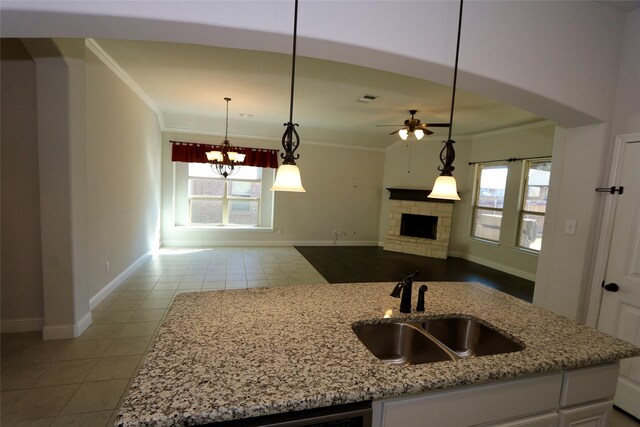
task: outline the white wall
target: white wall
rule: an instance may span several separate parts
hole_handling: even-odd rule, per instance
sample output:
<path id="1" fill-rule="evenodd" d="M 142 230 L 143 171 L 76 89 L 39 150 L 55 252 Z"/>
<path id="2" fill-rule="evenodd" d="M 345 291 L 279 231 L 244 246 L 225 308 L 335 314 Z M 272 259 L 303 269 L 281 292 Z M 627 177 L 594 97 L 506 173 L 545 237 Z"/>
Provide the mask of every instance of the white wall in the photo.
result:
<path id="1" fill-rule="evenodd" d="M 88 241 L 88 268 L 90 289 L 90 298 L 94 297 L 132 264 L 159 245 L 160 209 L 160 192 L 161 134 L 156 114 L 127 86 L 88 49 L 85 54 L 86 68 L 86 138 Z M 106 272 L 106 261 L 111 265 Z"/>
<path id="2" fill-rule="evenodd" d="M 162 244 L 170 246 L 269 245 L 332 245 L 335 239 L 334 230 L 347 230 L 349 234 L 340 238 L 339 244 L 377 244 L 384 151 L 368 149 L 349 149 L 304 141 L 304 127 L 300 127 L 301 143 L 298 152 L 301 158 L 296 161 L 301 171 L 302 181 L 307 193 L 276 192 L 274 203 L 274 221 L 272 230 L 218 230 L 214 228 L 175 226 L 173 211 L 174 168 L 185 167 L 184 164 L 171 162 L 171 145 L 168 140 L 220 144 L 222 136 L 163 132 L 163 172 Z M 280 141 L 270 141 L 230 136 L 231 143 L 236 146 L 281 149 Z"/>
<path id="3" fill-rule="evenodd" d="M 607 197 L 606 193 L 595 193 L 594 188 L 612 185 L 607 180 L 615 135 L 640 132 L 640 8 L 626 15 L 616 92 L 616 101 L 612 116 L 612 126 L 598 125 L 559 131 L 554 146 L 554 160 L 562 158 L 562 175 L 558 192 L 549 196 L 558 200 L 551 215 L 555 228 L 552 239 L 543 246 L 533 302 L 568 317 L 582 321 L 586 313 L 585 304 L 590 284 L 597 286 L 604 277 L 594 277 L 593 272 L 596 238 L 600 225 L 599 218 L 603 197 Z M 576 236 L 564 234 L 564 222 L 570 219 L 577 219 L 578 228 Z"/>
<path id="4" fill-rule="evenodd" d="M 613 127 L 612 136 L 616 135 L 639 132 L 640 128 L 640 8 L 626 15 L 622 48 L 616 95 L 616 102 L 614 112 Z"/>
<path id="5" fill-rule="evenodd" d="M 1 298 L 2 332 L 17 332 L 25 330 L 40 330 L 43 322 L 43 302 L 39 204 L 37 110 L 36 65 L 20 41 L 16 39 L 2 39 L 2 47 L 0 104 L 2 108 L 0 131 L 1 151 L 1 197 L 2 215 Z"/>
<path id="6" fill-rule="evenodd" d="M 16 114 L 20 109 L 3 110 L 3 121 L 15 115 L 15 124 L 22 126 L 23 146 L 3 143 L 3 161 L 20 161 L 10 150 L 5 160 L 5 147 L 22 149 L 32 162 L 31 175 L 25 175 L 24 184 L 30 186 L 30 199 L 13 200 L 22 203 L 21 219 L 2 223 L 17 229 L 3 262 L 15 259 L 15 265 L 6 269 L 6 273 L 17 276 L 21 263 L 28 262 L 29 272 L 20 274 L 23 280 L 35 279 L 32 275 L 40 275 L 40 296 L 34 295 L 35 285 L 28 283 L 17 291 L 15 277 L 5 281 L 3 267 L 3 303 L 12 308 L 3 311 L 3 324 L 7 316 L 25 316 L 23 298 L 30 297 L 28 316 L 40 314 L 41 322 L 29 324 L 29 331 L 42 328 L 44 339 L 69 338 L 79 335 L 91 322 L 90 309 L 120 283 L 136 262 L 158 246 L 160 221 L 160 130 L 156 114 L 88 50 L 83 39 L 31 39 L 23 41 L 36 64 L 21 70 L 21 80 L 14 74 L 15 66 L 7 75 L 15 86 L 2 91 L 3 105 L 12 105 L 7 98 L 16 93 L 37 104 L 37 113 Z M 3 142 L 15 140 L 17 134 L 11 124 L 3 129 Z M 20 185 L 14 182 L 19 170 L 13 166 L 6 169 L 13 174 L 6 182 L 20 190 Z M 39 227 L 15 227 L 28 219 L 35 213 Z M 32 243 L 28 254 L 20 254 L 22 241 Z M 110 261 L 110 272 L 105 271 L 105 261 Z M 39 247 L 33 241 L 38 231 Z M 13 230 L 5 235 L 12 238 Z"/>
<path id="7" fill-rule="evenodd" d="M 460 88 L 495 98 L 535 113 L 567 127 L 591 124 L 598 120 L 608 120 L 614 99 L 615 83 L 624 16 L 622 12 L 594 2 L 480 1 L 465 3 L 460 64 L 461 71 Z M 268 1 L 217 2 L 190 2 L 187 8 L 182 1 L 133 2 L 123 9 L 119 4 L 107 1 L 81 2 L 2 1 L 1 28 L 3 36 L 39 36 L 123 38 L 123 30 L 128 38 L 147 40 L 162 40 L 289 53 L 293 8 L 288 2 Z M 371 67 L 450 84 L 459 3 L 446 1 L 402 2 L 390 1 L 346 2 L 338 3 L 322 1 L 305 1 L 299 6 L 299 54 Z M 429 25 L 424 25 L 425 16 L 429 18 Z"/>
<path id="8" fill-rule="evenodd" d="M 456 215 L 453 222 L 450 249 L 451 254 L 529 279 L 534 281 L 539 256 L 516 248 L 518 228 L 521 178 L 523 174 L 523 161 L 509 162 L 509 171 L 499 244 L 486 243 L 470 237 L 471 228 L 475 166 L 459 162 L 457 170 L 466 171 L 466 180 L 460 184 L 466 191 L 464 200 L 456 203 Z M 471 142 L 470 162 L 479 162 L 504 159 L 551 156 L 555 125 L 542 123 L 542 125 L 527 126 L 474 136 Z"/>

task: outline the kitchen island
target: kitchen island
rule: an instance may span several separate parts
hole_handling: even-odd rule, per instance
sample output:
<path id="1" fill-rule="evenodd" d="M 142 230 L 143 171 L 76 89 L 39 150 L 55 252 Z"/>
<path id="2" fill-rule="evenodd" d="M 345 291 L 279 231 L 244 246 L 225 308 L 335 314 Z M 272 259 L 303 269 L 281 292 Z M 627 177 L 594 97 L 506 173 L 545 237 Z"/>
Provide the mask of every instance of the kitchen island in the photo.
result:
<path id="1" fill-rule="evenodd" d="M 447 282 L 428 283 L 425 312 L 399 313 L 399 300 L 388 296 L 395 283 L 326 284 L 179 294 L 175 299 L 119 411 L 116 426 L 146 426 L 197 425 L 366 401 L 380 402 L 427 392 L 503 382 L 507 380 L 549 375 L 571 369 L 613 364 L 621 359 L 640 355 L 640 349 L 622 341 L 505 294 L 475 283 Z M 375 358 L 358 339 L 351 328 L 354 323 L 417 319 L 459 316 L 477 319 L 525 346 L 522 351 L 458 360 L 407 366 L 388 365 Z"/>

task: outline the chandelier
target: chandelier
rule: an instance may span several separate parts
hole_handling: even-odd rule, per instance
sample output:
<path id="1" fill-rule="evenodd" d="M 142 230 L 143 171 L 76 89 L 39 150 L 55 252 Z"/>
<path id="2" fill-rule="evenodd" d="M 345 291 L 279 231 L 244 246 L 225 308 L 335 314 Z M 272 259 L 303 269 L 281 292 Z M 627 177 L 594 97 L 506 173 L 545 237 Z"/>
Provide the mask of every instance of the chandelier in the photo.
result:
<path id="1" fill-rule="evenodd" d="M 455 142 L 452 138 L 453 121 L 457 79 L 460 41 L 462 18 L 463 4 L 463 0 L 460 0 L 460 6 L 458 27 L 457 42 L 455 60 L 452 96 L 450 118 L 450 125 L 447 140 L 442 142 L 445 144 L 439 155 L 442 166 L 437 169 L 442 173 L 437 177 L 431 193 L 426 197 L 451 200 L 460 200 L 457 190 L 456 181 L 452 174 L 454 169 L 453 162 L 455 158 L 455 151 L 453 145 Z"/>
<path id="2" fill-rule="evenodd" d="M 211 167 L 214 172 L 226 178 L 239 170 L 239 166 L 244 160 L 246 155 L 231 150 L 230 142 L 228 139 L 228 128 L 229 104 L 230 98 L 225 97 L 226 105 L 226 124 L 224 140 L 220 150 L 215 150 L 206 152 L 207 159 L 211 163 Z"/>

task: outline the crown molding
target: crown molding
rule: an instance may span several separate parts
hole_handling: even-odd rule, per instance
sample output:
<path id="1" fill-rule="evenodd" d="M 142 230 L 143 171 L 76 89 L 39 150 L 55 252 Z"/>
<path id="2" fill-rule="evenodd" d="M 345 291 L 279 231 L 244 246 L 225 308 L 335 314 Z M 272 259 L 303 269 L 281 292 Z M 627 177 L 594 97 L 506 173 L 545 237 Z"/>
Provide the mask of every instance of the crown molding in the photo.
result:
<path id="1" fill-rule="evenodd" d="M 91 38 L 85 38 L 85 46 L 100 59 L 100 61 L 110 69 L 115 74 L 150 108 L 154 111 L 157 117 L 161 130 L 165 129 L 163 116 L 161 111 L 151 98 L 107 52 L 99 45 L 95 39 Z"/>

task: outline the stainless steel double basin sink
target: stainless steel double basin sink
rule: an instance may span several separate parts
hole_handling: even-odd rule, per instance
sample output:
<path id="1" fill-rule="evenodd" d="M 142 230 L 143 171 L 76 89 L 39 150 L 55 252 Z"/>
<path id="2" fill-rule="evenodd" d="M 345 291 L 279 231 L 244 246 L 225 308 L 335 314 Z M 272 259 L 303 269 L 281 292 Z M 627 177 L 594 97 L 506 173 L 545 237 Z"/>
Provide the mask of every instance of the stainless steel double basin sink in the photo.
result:
<path id="1" fill-rule="evenodd" d="M 447 361 L 453 361 L 467 358 L 520 351 L 524 349 L 523 345 L 500 333 L 484 324 L 472 319 L 460 317 L 439 318 L 416 321 L 371 324 L 365 323 L 354 324 L 352 328 L 355 334 L 371 353 L 384 363 L 399 365 L 409 365 Z"/>

